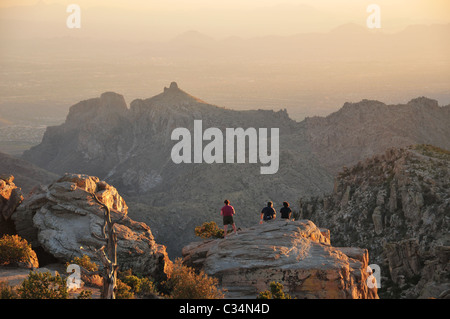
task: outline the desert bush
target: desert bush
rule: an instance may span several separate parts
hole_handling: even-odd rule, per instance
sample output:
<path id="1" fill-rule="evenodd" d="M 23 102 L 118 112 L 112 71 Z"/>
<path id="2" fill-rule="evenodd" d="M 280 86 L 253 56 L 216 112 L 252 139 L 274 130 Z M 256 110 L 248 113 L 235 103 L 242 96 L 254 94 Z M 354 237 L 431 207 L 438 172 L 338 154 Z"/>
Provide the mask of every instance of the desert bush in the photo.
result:
<path id="1" fill-rule="evenodd" d="M 88 271 L 91 272 L 97 271 L 98 270 L 98 266 L 96 263 L 92 262 L 89 256 L 85 255 L 84 254 L 81 258 L 79 257 L 74 257 L 70 262 L 66 263 L 66 266 L 69 266 L 71 264 L 76 264 Z"/>
<path id="2" fill-rule="evenodd" d="M 223 229 L 219 228 L 217 224 L 213 221 L 209 222 L 205 222 L 200 226 L 195 227 L 195 235 L 199 237 L 207 239 L 210 238 L 223 238 L 224 233 Z"/>
<path id="3" fill-rule="evenodd" d="M 79 294 L 76 299 L 91 299 L 92 297 L 92 291 L 88 290 L 82 290 Z"/>
<path id="4" fill-rule="evenodd" d="M 141 286 L 141 279 L 138 277 L 134 275 L 128 275 L 124 277 L 120 280 L 130 287 L 133 292 L 138 293 L 140 292 Z"/>
<path id="5" fill-rule="evenodd" d="M 58 273 L 56 276 L 52 276 L 50 272 L 42 273 L 30 272 L 29 276 L 23 281 L 21 286 L 17 290 L 20 299 L 67 299 L 68 295 L 66 282 Z"/>
<path id="6" fill-rule="evenodd" d="M 28 244 L 28 242 L 17 235 L 4 235 L 0 240 L 0 266 L 3 265 L 13 264 L 23 262 L 27 262 L 30 258 L 30 256 L 34 253 L 31 247 L 31 244 Z"/>
<path id="7" fill-rule="evenodd" d="M 126 275 L 121 277 L 120 280 L 131 288 L 131 292 L 137 294 L 137 295 L 142 297 L 158 295 L 158 293 L 154 284 L 148 277 L 140 277 L 135 275 L 129 274 Z"/>
<path id="8" fill-rule="evenodd" d="M 13 288 L 6 282 L 0 281 L 0 299 L 16 299 L 17 297 L 17 295 Z"/>
<path id="9" fill-rule="evenodd" d="M 271 282 L 269 286 L 270 286 L 270 290 L 266 290 L 262 292 L 260 292 L 257 298 L 258 299 L 291 299 L 291 295 L 284 293 L 283 288 L 284 288 L 282 284 L 277 282 Z"/>
<path id="10" fill-rule="evenodd" d="M 182 264 L 182 260 L 178 257 L 174 262 L 172 270 L 168 275 L 168 279 L 165 286 L 171 291 L 170 297 L 174 299 L 219 299 L 224 298 L 223 291 L 217 288 L 218 280 L 207 275 L 202 271 L 200 273 L 196 273 L 193 269 Z"/>
<path id="11" fill-rule="evenodd" d="M 141 279 L 139 294 L 142 296 L 146 297 L 147 296 L 157 296 L 158 294 L 158 292 L 155 285 L 153 281 L 146 277 L 145 277 Z"/>
<path id="12" fill-rule="evenodd" d="M 117 279 L 117 281 L 115 291 L 115 298 L 118 299 L 134 299 L 134 293 L 132 292 L 132 288 L 121 280 L 119 279 Z"/>

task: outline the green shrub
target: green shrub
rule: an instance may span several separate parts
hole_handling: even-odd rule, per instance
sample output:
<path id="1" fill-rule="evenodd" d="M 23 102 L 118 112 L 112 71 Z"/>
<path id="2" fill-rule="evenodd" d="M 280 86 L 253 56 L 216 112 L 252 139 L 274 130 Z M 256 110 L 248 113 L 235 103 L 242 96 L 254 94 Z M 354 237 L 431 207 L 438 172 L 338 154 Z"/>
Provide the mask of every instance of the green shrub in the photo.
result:
<path id="1" fill-rule="evenodd" d="M 91 299 L 92 297 L 92 291 L 88 290 L 82 290 L 77 297 L 77 299 Z"/>
<path id="2" fill-rule="evenodd" d="M 165 286 L 171 291 L 170 297 L 174 299 L 219 299 L 224 298 L 223 292 L 217 288 L 218 280 L 207 275 L 202 271 L 197 274 L 193 269 L 182 264 L 182 260 L 178 257 L 174 263 L 171 271 L 168 275 L 168 279 Z"/>
<path id="3" fill-rule="evenodd" d="M 117 279 L 117 281 L 115 291 L 115 298 L 118 299 L 134 299 L 134 293 L 132 292 L 132 288 L 122 281 L 123 280 Z"/>
<path id="4" fill-rule="evenodd" d="M 4 235 L 0 240 L 0 266 L 5 265 L 23 262 L 27 262 L 33 254 L 35 254 L 31 247 L 31 244 L 28 244 L 28 242 L 17 235 Z"/>
<path id="5" fill-rule="evenodd" d="M 120 280 L 125 284 L 130 287 L 130 291 L 135 294 L 141 297 L 151 296 L 158 295 L 158 293 L 153 281 L 146 277 L 141 277 L 128 273 L 120 276 Z"/>
<path id="6" fill-rule="evenodd" d="M 68 297 L 66 282 L 62 277 L 57 274 L 56 276 L 52 276 L 49 272 L 43 273 L 30 272 L 29 276 L 23 281 L 21 286 L 17 290 L 18 295 L 22 299 L 67 299 Z"/>
<path id="7" fill-rule="evenodd" d="M 16 299 L 17 297 L 17 295 L 13 288 L 6 282 L 4 282 L 0 281 L 0 299 Z"/>
<path id="8" fill-rule="evenodd" d="M 98 270 L 98 266 L 96 263 L 92 262 L 89 256 L 85 255 L 84 255 L 80 258 L 81 257 L 76 257 L 72 260 L 70 262 L 66 263 L 66 267 L 70 265 L 71 264 L 76 264 L 88 271 L 91 272 L 97 271 Z"/>
<path id="9" fill-rule="evenodd" d="M 127 275 L 121 279 L 121 281 L 130 287 L 133 292 L 138 293 L 140 292 L 141 286 L 141 279 L 138 277 L 134 275 Z"/>
<path id="10" fill-rule="evenodd" d="M 205 222 L 200 226 L 195 227 L 195 232 L 196 236 L 207 239 L 210 238 L 223 238 L 224 233 L 223 229 L 219 228 L 217 224 L 213 221 L 209 222 Z"/>
<path id="11" fill-rule="evenodd" d="M 271 282 L 270 285 L 270 290 L 267 290 L 259 293 L 257 299 L 291 299 L 291 295 L 284 293 L 283 288 L 284 288 L 282 284 L 277 282 Z"/>
<path id="12" fill-rule="evenodd" d="M 140 289 L 139 294 L 143 296 L 154 296 L 158 295 L 157 289 L 156 288 L 153 282 L 149 278 L 145 277 L 141 279 Z"/>

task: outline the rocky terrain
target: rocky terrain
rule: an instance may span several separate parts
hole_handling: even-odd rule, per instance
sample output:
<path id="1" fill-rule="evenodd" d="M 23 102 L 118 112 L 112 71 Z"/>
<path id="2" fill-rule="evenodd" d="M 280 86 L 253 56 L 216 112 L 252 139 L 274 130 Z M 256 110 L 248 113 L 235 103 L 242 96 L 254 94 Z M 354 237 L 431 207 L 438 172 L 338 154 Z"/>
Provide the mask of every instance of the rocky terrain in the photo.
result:
<path id="1" fill-rule="evenodd" d="M 147 275 L 159 279 L 164 278 L 166 268 L 170 263 L 165 247 L 156 243 L 149 226 L 141 222 L 136 222 L 127 216 L 128 207 L 115 188 L 95 177 L 84 175 L 66 174 L 49 185 L 33 191 L 21 204 L 12 216 L 17 234 L 28 241 L 34 249 L 41 248 L 60 262 L 67 262 L 76 257 L 87 255 L 96 263 L 101 264 L 98 258 L 90 248 L 99 249 L 104 243 L 93 235 L 101 237 L 104 220 L 104 208 L 94 199 L 93 194 L 103 203 L 110 208 L 112 221 L 118 221 L 115 227 L 118 242 L 117 249 L 118 261 L 122 270 L 131 269 L 137 273 Z"/>
<path id="2" fill-rule="evenodd" d="M 375 284 L 368 269 L 369 257 L 366 249 L 347 247 L 334 247 L 330 245 L 330 232 L 326 229 L 321 229 L 309 220 L 294 221 L 277 220 L 241 230 L 237 234 L 231 235 L 225 240 L 221 239 L 192 243 L 183 248 L 184 263 L 219 279 L 220 286 L 227 289 L 226 298 L 255 298 L 260 291 L 266 290 L 270 282 L 276 281 L 286 286 L 285 291 L 298 298 L 364 299 L 378 298 L 376 287 L 368 287 L 368 282 Z M 163 280 L 172 264 L 163 246 L 154 241 L 150 228 L 144 223 L 134 221 L 127 216 L 128 206 L 115 188 L 93 176 L 72 174 L 66 174 L 48 185 L 36 188 L 21 202 L 5 195 L 19 189 L 12 183 L 13 177 L 2 178 L 0 190 L 7 207 L 16 206 L 8 216 L 14 221 L 14 231 L 29 242 L 34 250 L 40 248 L 55 258 L 55 264 L 43 265 L 38 260 L 43 255 L 32 253 L 29 262 L 14 267 L 0 268 L 0 280 L 16 287 L 25 279 L 30 270 L 37 272 L 66 272 L 63 263 L 86 254 L 95 262 L 101 264 L 95 255 L 88 248 L 98 248 L 103 244 L 94 234 L 100 235 L 104 216 L 103 207 L 94 199 L 94 195 L 111 210 L 111 219 L 119 221 L 114 227 L 118 238 L 117 253 L 120 270 L 132 269 L 133 273 L 147 275 L 157 280 Z M 6 221 L 1 220 L 0 225 Z"/>
<path id="3" fill-rule="evenodd" d="M 378 298 L 375 281 L 370 289 L 367 284 L 370 273 L 366 271 L 369 264 L 369 256 L 366 249 L 348 247 L 344 248 L 330 246 L 330 232 L 325 229 L 319 229 L 315 224 L 308 220 L 293 221 L 277 219 L 266 223 L 241 230 L 236 234 L 229 235 L 226 239 L 218 239 L 192 243 L 183 249 L 184 263 L 192 267 L 203 270 L 209 275 L 219 278 L 220 285 L 227 290 L 226 294 L 227 298 L 254 298 L 259 292 L 267 290 L 270 282 L 275 281 L 283 284 L 284 290 L 293 297 L 303 299 L 369 299 Z"/>
<path id="4" fill-rule="evenodd" d="M 259 212 L 268 200 L 273 200 L 277 209 L 284 200 L 295 204 L 300 196 L 320 195 L 329 192 L 333 186 L 333 176 L 345 165 L 350 165 L 369 156 L 382 152 L 388 147 L 422 143 L 431 143 L 440 147 L 450 148 L 449 107 L 439 107 L 435 101 L 425 98 L 418 98 L 404 105 L 393 106 L 374 101 L 364 101 L 346 105 L 339 111 L 327 117 L 309 118 L 301 122 L 293 121 L 284 109 L 277 112 L 265 110 L 236 111 L 209 104 L 182 91 L 175 82 L 153 98 L 133 100 L 128 108 L 123 96 L 108 91 L 99 97 L 80 102 L 72 106 L 64 124 L 47 128 L 41 143 L 23 154 L 23 158 L 44 169 L 60 175 L 67 172 L 97 176 L 117 188 L 130 206 L 130 217 L 150 225 L 157 241 L 167 246 L 170 255 L 179 256 L 185 243 L 195 240 L 194 228 L 206 221 L 220 222 L 219 210 L 225 198 L 229 199 L 237 212 L 236 220 L 240 227 L 248 227 L 257 222 Z M 173 164 L 170 155 L 171 149 L 175 143 L 170 137 L 172 130 L 179 127 L 185 127 L 192 131 L 194 119 L 203 120 L 203 128 L 216 127 L 222 130 L 226 128 L 280 128 L 280 168 L 276 175 L 263 175 L 259 174 L 260 164 Z"/>
<path id="5" fill-rule="evenodd" d="M 369 250 L 372 262 L 381 266 L 381 279 L 380 297 L 409 298 L 424 298 L 448 296 L 450 287 L 449 271 L 450 243 L 449 227 L 450 215 L 450 152 L 430 145 L 419 145 L 414 147 L 397 149 L 393 148 L 380 155 L 369 158 L 341 172 L 336 178 L 333 192 L 329 195 L 302 199 L 298 217 L 310 219 L 317 224 L 330 229 L 333 245 L 365 247 Z"/>

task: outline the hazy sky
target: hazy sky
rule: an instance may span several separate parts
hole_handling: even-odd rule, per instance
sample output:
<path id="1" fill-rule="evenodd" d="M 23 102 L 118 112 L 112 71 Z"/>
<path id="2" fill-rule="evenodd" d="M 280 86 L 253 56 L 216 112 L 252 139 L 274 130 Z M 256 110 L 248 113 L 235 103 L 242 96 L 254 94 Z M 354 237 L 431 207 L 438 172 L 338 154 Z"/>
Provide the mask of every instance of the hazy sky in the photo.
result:
<path id="1" fill-rule="evenodd" d="M 416 24 L 450 23 L 450 0 L 291 0 L 144 0 L 1 0 L 0 7 L 35 5 L 39 3 L 60 5 L 62 9 L 69 4 L 75 3 L 81 6 L 84 22 L 99 20 L 98 23 L 108 20 L 114 33 L 119 37 L 137 37 L 142 33 L 130 28 L 135 25 L 145 26 L 146 30 L 160 28 L 159 37 L 171 37 L 188 30 L 196 30 L 215 37 L 236 36 L 262 36 L 271 34 L 280 35 L 291 35 L 296 33 L 329 31 L 339 25 L 350 22 L 364 25 L 369 14 L 366 10 L 369 4 L 378 4 L 381 9 L 382 29 L 387 32 L 399 31 L 409 25 Z M 122 32 L 116 32 L 112 25 L 121 26 Z M 68 14 L 60 10 L 62 20 Z M 7 14 L 3 13 L 1 19 L 10 18 Z M 84 23 L 86 29 L 90 24 Z M 152 35 L 156 37 L 155 31 Z"/>
<path id="2" fill-rule="evenodd" d="M 364 98 L 380 100 L 389 103 L 406 102 L 417 96 L 436 98 L 443 106 L 450 102 L 449 82 L 450 64 L 449 52 L 450 0 L 0 0 L 0 40 L 3 44 L 0 50 L 0 96 L 7 101 L 63 100 L 67 104 L 111 90 L 125 95 L 130 100 L 151 97 L 175 79 L 189 93 L 215 104 L 228 107 L 290 107 L 301 116 L 326 114 L 348 101 L 358 101 Z M 381 7 L 381 32 L 369 40 L 363 29 L 365 39 L 357 38 L 370 14 L 366 10 L 371 3 Z M 69 29 L 65 23 L 70 14 L 65 11 L 69 4 L 78 4 L 81 8 L 81 29 Z M 360 25 L 348 25 L 333 32 L 335 28 L 348 23 Z M 297 35 L 314 32 L 323 33 L 319 35 Z"/>

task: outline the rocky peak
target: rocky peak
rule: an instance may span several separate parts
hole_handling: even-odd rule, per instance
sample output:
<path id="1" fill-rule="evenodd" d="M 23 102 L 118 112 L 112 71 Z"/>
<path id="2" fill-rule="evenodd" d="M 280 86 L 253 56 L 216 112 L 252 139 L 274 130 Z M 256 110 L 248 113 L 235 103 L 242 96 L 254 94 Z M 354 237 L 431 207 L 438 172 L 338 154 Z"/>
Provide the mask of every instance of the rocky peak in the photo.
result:
<path id="1" fill-rule="evenodd" d="M 351 109 L 354 110 L 375 107 L 386 106 L 386 104 L 382 102 L 376 100 L 372 100 L 364 99 L 359 102 L 354 103 L 350 102 L 348 102 L 344 103 L 342 110 L 347 110 Z"/>
<path id="2" fill-rule="evenodd" d="M 89 123 L 94 123 L 98 125 L 102 123 L 107 123 L 113 121 L 119 117 L 125 117 L 128 110 L 127 105 L 123 96 L 113 92 L 104 92 L 100 97 L 82 101 L 70 107 L 68 115 L 66 119 L 66 124 L 70 127 L 74 127 L 84 126 Z"/>
<path id="3" fill-rule="evenodd" d="M 172 82 L 169 87 L 165 87 L 163 92 L 153 97 L 146 99 L 138 99 L 133 101 L 130 106 L 130 118 L 139 129 L 143 128 L 147 130 L 143 135 L 158 135 L 163 136 L 163 140 L 170 141 L 170 135 L 173 129 L 177 127 L 184 127 L 191 126 L 193 122 L 193 118 L 200 118 L 216 107 L 205 102 L 187 93 L 179 88 L 177 82 Z"/>
<path id="4" fill-rule="evenodd" d="M 449 109 L 438 107 L 436 101 L 423 97 L 411 100 L 408 104 L 388 105 L 378 101 L 368 100 L 363 100 L 357 103 L 347 103 L 338 111 L 324 118 L 319 117 L 308 119 L 305 123 L 308 138 L 311 142 L 314 153 L 321 162 L 334 174 L 338 173 L 342 166 L 348 166 L 356 164 L 359 160 L 373 156 L 393 147 L 405 147 L 416 144 L 432 144 L 441 148 L 450 149 L 450 127 L 448 123 L 450 116 Z"/>
<path id="5" fill-rule="evenodd" d="M 108 111 L 123 111 L 128 109 L 127 105 L 123 96 L 114 92 L 106 92 L 100 95 L 100 107 L 103 108 L 108 109 Z"/>
<path id="6" fill-rule="evenodd" d="M 175 82 L 171 82 L 170 86 L 168 87 L 170 88 L 165 87 L 164 90 L 164 92 L 168 92 L 169 90 L 173 92 L 179 90 L 178 84 Z"/>
<path id="7" fill-rule="evenodd" d="M 437 100 L 427 98 L 422 96 L 423 97 L 420 97 L 413 99 L 407 103 L 407 105 L 414 106 L 422 107 L 427 108 L 439 108 L 438 101 L 435 101 Z"/>
<path id="8" fill-rule="evenodd" d="M 165 107 L 183 106 L 194 105 L 199 103 L 206 104 L 205 102 L 191 95 L 180 89 L 176 82 L 171 82 L 169 88 L 165 87 L 163 93 L 160 94 L 152 98 L 146 100 L 149 104 L 154 105 L 158 105 Z"/>

